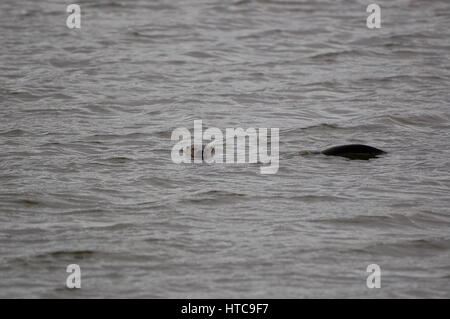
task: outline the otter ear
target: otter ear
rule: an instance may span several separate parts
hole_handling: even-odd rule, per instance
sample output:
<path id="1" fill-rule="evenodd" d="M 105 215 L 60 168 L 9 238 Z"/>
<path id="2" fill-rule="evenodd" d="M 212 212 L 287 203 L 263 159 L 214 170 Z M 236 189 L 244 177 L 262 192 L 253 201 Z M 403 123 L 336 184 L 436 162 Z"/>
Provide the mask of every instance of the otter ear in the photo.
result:
<path id="1" fill-rule="evenodd" d="M 222 141 L 214 141 L 205 145 L 203 152 L 204 161 L 207 163 L 212 163 L 214 162 L 219 163 L 223 162 L 221 161 L 223 150 Z"/>

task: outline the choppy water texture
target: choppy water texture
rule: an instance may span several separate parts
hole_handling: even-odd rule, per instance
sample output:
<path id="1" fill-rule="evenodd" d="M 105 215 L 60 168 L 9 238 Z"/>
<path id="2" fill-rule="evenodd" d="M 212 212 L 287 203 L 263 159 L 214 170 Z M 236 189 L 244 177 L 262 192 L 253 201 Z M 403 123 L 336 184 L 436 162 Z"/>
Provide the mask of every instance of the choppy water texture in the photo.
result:
<path id="1" fill-rule="evenodd" d="M 80 1 L 83 25 L 79 31 L 66 28 L 66 1 L 30 1 L 4 0 L 0 2 L 0 248 L 0 297 L 287 297 L 450 297 L 449 109 L 450 1 L 376 1 L 382 7 L 382 29 L 368 30 L 366 7 L 371 1 L 180 1 Z M 261 175 L 258 165 L 176 165 L 170 160 L 171 132 L 177 127 L 192 128 L 194 119 L 202 119 L 206 127 L 280 127 L 280 169 L 276 175 Z M 390 152 L 377 160 L 355 161 L 319 155 L 305 156 L 305 152 L 345 143 L 365 143 Z M 81 290 L 65 289 L 66 265 L 79 263 L 82 273 Z M 382 269 L 381 289 L 366 288 L 367 265 L 377 263 Z"/>

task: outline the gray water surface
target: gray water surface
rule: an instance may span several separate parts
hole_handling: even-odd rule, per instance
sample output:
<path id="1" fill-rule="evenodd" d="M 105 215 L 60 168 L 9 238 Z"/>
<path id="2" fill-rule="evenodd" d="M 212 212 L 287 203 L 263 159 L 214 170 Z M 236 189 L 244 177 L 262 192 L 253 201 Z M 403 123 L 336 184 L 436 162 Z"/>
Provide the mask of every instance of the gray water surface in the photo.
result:
<path id="1" fill-rule="evenodd" d="M 366 28 L 366 5 L 375 1 L 225 1 L 221 0 L 131 1 L 119 0 L 81 1 L 82 21 L 79 31 L 66 28 L 66 1 L 1 0 L 0 11 L 0 297 L 67 298 L 79 297 L 302 298 L 450 297 L 450 111 L 450 2 L 444 0 L 376 1 L 382 8 L 382 28 L 373 30 Z M 260 175 L 259 165 L 177 165 L 171 161 L 171 132 L 178 127 L 192 128 L 195 119 L 202 119 L 205 127 L 280 128 L 280 168 L 276 175 Z M 345 143 L 364 143 L 386 150 L 388 155 L 367 162 L 320 155 L 307 156 L 303 153 Z M 82 272 L 81 289 L 71 290 L 65 287 L 68 264 L 79 264 Z M 366 266 L 375 263 L 381 267 L 381 289 L 366 288 Z"/>

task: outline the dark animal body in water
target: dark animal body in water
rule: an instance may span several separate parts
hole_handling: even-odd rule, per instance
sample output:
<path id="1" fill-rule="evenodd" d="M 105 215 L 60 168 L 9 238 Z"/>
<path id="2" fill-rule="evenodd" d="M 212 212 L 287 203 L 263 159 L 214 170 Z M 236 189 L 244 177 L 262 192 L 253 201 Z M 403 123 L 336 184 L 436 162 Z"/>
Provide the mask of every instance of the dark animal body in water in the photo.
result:
<path id="1" fill-rule="evenodd" d="M 386 152 L 380 149 L 371 146 L 359 144 L 350 144 L 346 145 L 341 145 L 332 147 L 325 150 L 321 152 L 315 151 L 301 152 L 305 155 L 312 154 L 323 154 L 329 156 L 338 156 L 343 157 L 354 160 L 367 160 L 378 157 L 380 155 L 386 154 Z M 197 156 L 203 160 L 210 157 L 214 157 L 215 153 L 215 147 L 211 143 L 206 145 L 193 145 L 186 148 L 185 152 L 187 152 L 192 160 Z"/>
<path id="2" fill-rule="evenodd" d="M 332 147 L 325 150 L 320 153 L 329 156 L 339 156 L 351 159 L 367 160 L 371 158 L 375 158 L 381 155 L 387 153 L 384 151 L 370 146 L 359 144 L 350 144 L 348 145 L 344 145 Z"/>

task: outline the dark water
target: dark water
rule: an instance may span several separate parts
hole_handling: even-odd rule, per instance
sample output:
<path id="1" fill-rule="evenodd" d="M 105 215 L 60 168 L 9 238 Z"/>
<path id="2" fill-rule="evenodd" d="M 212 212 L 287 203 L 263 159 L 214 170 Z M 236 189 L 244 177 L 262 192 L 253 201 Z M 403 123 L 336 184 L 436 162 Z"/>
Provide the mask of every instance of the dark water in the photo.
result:
<path id="1" fill-rule="evenodd" d="M 2 0 L 0 6 L 0 297 L 342 297 L 450 297 L 450 149 L 450 87 L 450 1 L 376 1 L 382 7 L 382 29 L 370 30 L 365 26 L 367 1 L 193 1 L 81 1 L 82 29 L 70 31 L 65 25 L 67 1 L 30 1 Z M 280 169 L 276 175 L 261 175 L 257 165 L 177 165 L 171 162 L 171 132 L 177 127 L 192 128 L 194 119 L 202 119 L 206 127 L 280 127 Z M 317 150 L 344 143 L 367 143 L 390 153 L 376 160 L 356 161 L 330 157 L 301 155 L 304 150 Z M 81 265 L 82 287 L 75 291 L 65 288 L 66 266 L 73 263 Z M 382 270 L 381 289 L 366 288 L 367 264 L 377 263 Z"/>

